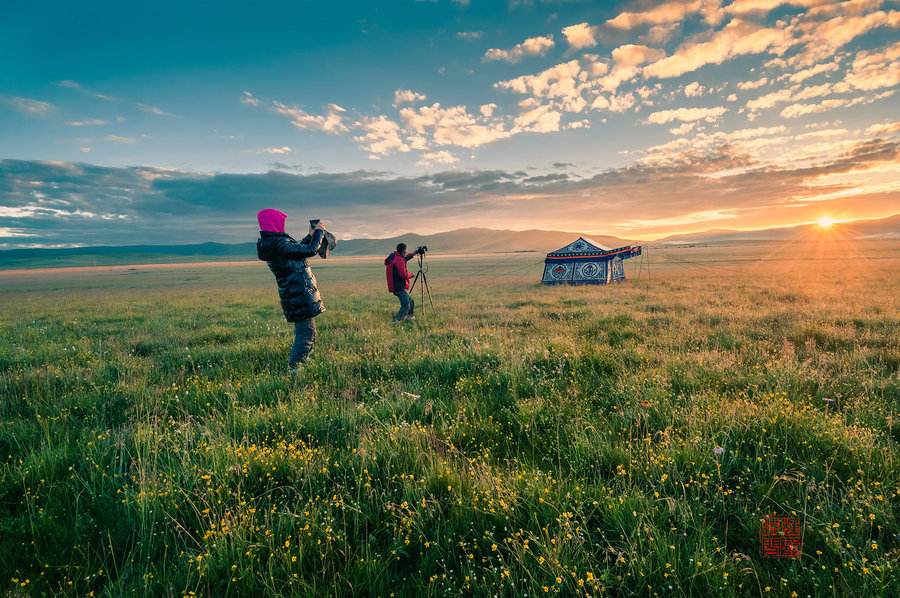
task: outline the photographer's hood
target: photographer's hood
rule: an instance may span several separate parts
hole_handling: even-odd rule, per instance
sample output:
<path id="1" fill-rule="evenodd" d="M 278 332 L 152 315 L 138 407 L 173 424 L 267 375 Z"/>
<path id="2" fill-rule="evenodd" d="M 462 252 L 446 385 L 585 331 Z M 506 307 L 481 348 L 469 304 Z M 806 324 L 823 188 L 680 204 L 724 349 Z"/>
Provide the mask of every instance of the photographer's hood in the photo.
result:
<path id="1" fill-rule="evenodd" d="M 285 233 L 285 222 L 288 216 L 284 213 L 278 210 L 270 208 L 266 208 L 258 212 L 257 216 L 259 224 L 259 231 Z"/>

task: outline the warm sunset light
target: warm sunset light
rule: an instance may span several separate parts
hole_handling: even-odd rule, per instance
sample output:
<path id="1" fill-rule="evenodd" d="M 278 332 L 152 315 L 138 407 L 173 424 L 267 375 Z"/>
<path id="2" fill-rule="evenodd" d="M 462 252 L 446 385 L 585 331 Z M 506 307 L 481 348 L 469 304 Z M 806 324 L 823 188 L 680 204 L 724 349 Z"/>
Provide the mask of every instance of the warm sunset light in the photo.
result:
<path id="1" fill-rule="evenodd" d="M 290 0 L 144 1 L 0 0 L 0 89 L 0 591 L 0 595 L 370 595 L 831 595 L 900 597 L 900 463 L 897 300 L 900 288 L 900 0 Z"/>
<path id="2" fill-rule="evenodd" d="M 830 229 L 836 222 L 834 219 L 828 216 L 822 216 L 817 219 L 817 225 L 822 229 Z"/>
<path id="3" fill-rule="evenodd" d="M 713 230 L 749 231 L 813 224 L 814 231 L 822 213 L 844 220 L 883 218 L 897 213 L 899 125 L 897 10 L 884 0 L 614 0 L 607 2 L 492 1 L 450 0 L 322 3 L 266 2 L 267 11 L 233 0 L 221 0 L 214 15 L 167 0 L 121 14 L 98 9 L 78 25 L 78 45 L 68 47 L 59 33 L 72 26 L 62 0 L 49 0 L 64 12 L 26 2 L 0 20 L 0 55 L 17 55 L 16 64 L 0 66 L 0 119 L 0 146 L 0 249 L 88 245 L 242 243 L 255 234 L 253 214 L 273 205 L 290 214 L 289 228 L 311 216 L 326 220 L 339 238 L 384 238 L 411 231 L 424 235 L 471 227 L 524 231 L 543 228 L 640 241 Z M 136 28 L 130 35 L 111 35 L 108 20 L 125 19 Z M 180 35 L 172 44 L 153 43 L 162 30 Z M 172 214 L 191 214 L 189 224 Z"/>

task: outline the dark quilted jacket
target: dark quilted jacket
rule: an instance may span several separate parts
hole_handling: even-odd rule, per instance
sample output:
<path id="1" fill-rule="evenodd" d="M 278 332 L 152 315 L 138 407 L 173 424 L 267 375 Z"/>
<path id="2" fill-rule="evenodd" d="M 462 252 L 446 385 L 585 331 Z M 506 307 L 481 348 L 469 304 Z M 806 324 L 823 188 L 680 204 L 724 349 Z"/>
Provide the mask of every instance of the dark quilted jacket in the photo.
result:
<path id="1" fill-rule="evenodd" d="M 317 230 L 314 235 L 305 237 L 300 243 L 285 233 L 260 231 L 260 238 L 257 243 L 257 250 L 259 259 L 267 262 L 276 279 L 282 308 L 287 321 L 295 322 L 314 317 L 325 311 L 317 286 L 316 279 L 305 259 L 316 255 L 322 244 L 325 231 Z"/>

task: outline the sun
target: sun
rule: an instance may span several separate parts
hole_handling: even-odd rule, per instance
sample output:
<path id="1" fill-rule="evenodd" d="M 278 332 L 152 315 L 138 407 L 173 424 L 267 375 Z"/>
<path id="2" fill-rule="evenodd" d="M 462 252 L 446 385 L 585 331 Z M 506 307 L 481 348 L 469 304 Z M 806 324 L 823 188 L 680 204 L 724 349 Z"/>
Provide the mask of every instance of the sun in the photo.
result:
<path id="1" fill-rule="evenodd" d="M 835 220 L 829 216 L 821 216 L 816 221 L 817 225 L 822 229 L 829 229 L 835 224 Z"/>

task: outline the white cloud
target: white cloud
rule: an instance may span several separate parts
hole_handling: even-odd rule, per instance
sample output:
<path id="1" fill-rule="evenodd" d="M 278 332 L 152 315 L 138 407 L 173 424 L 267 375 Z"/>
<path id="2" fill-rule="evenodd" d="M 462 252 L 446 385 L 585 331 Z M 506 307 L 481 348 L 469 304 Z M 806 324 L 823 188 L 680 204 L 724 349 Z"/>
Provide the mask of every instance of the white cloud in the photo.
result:
<path id="1" fill-rule="evenodd" d="M 680 137 L 660 145 L 650 147 L 643 152 L 645 156 L 638 161 L 642 163 L 656 165 L 672 165 L 693 157 L 707 155 L 718 147 L 735 145 L 735 151 L 747 153 L 765 151 L 773 145 L 786 143 L 784 135 L 788 129 L 783 126 L 761 127 L 740 129 L 729 132 L 717 131 L 713 133 L 700 132 L 692 137 Z M 694 129 L 692 122 L 670 130 L 672 134 L 685 135 Z"/>
<path id="2" fill-rule="evenodd" d="M 609 111 L 619 113 L 627 111 L 635 105 L 637 100 L 633 93 L 629 92 L 628 93 L 610 96 L 609 101 Z"/>
<path id="3" fill-rule="evenodd" d="M 460 31 L 455 34 L 459 38 L 467 41 L 471 41 L 479 39 L 483 37 L 484 33 L 483 31 Z"/>
<path id="4" fill-rule="evenodd" d="M 430 106 L 424 106 L 417 108 L 404 108 L 400 110 L 400 115 L 407 128 L 419 135 L 430 135 L 431 141 L 437 145 L 451 145 L 469 148 L 477 147 L 510 136 L 510 132 L 505 129 L 502 123 L 492 121 L 483 117 L 472 115 L 465 106 L 453 106 L 445 108 L 439 103 L 435 103 Z"/>
<path id="5" fill-rule="evenodd" d="M 159 116 L 171 116 L 171 114 L 165 111 L 158 107 L 151 105 L 139 103 L 135 105 L 141 111 Z"/>
<path id="6" fill-rule="evenodd" d="M 660 3 L 647 10 L 638 12 L 623 12 L 605 23 L 609 26 L 618 29 L 630 30 L 645 25 L 655 25 L 677 23 L 696 13 L 701 13 L 708 24 L 717 24 L 721 19 L 721 11 L 719 7 L 719 0 L 672 0 Z"/>
<path id="7" fill-rule="evenodd" d="M 647 46 L 635 44 L 628 44 L 617 47 L 613 50 L 611 54 L 614 61 L 623 66 L 639 66 L 654 61 L 659 60 L 665 56 L 665 52 L 659 49 L 651 48 Z"/>
<path id="8" fill-rule="evenodd" d="M 248 105 L 256 107 L 260 106 L 261 104 L 260 100 L 253 95 L 250 91 L 244 91 L 240 100 L 242 104 Z"/>
<path id="9" fill-rule="evenodd" d="M 816 130 L 794 136 L 797 140 L 818 139 L 824 138 L 841 137 L 849 135 L 848 129 L 841 128 L 837 129 L 826 129 Z"/>
<path id="10" fill-rule="evenodd" d="M 738 100 L 738 96 L 734 93 L 730 93 L 726 98 L 727 101 L 731 102 L 735 102 Z"/>
<path id="11" fill-rule="evenodd" d="M 893 10 L 888 12 L 881 10 L 865 14 L 839 15 L 824 21 L 800 21 L 796 28 L 800 34 L 798 41 L 804 44 L 804 50 L 796 55 L 785 60 L 774 62 L 773 66 L 807 66 L 830 57 L 838 50 L 856 38 L 875 29 L 883 27 L 894 28 L 900 27 L 900 11 Z"/>
<path id="12" fill-rule="evenodd" d="M 764 95 L 747 102 L 746 107 L 751 110 L 757 110 L 771 108 L 778 104 L 790 101 L 793 97 L 793 93 L 791 89 L 782 89 Z"/>
<path id="13" fill-rule="evenodd" d="M 598 95 L 592 102 L 591 107 L 594 110 L 608 110 L 611 104 L 608 97 L 602 95 Z"/>
<path id="14" fill-rule="evenodd" d="M 56 85 L 60 87 L 73 90 L 87 96 L 109 102 L 114 102 L 118 100 L 111 96 L 94 91 L 86 87 L 77 81 L 68 80 L 57 81 Z"/>
<path id="15" fill-rule="evenodd" d="M 134 137 L 123 136 L 111 134 L 104 137 L 104 139 L 110 142 L 120 144 L 133 144 L 137 143 L 137 139 Z"/>
<path id="16" fill-rule="evenodd" d="M 690 97 L 697 97 L 702 95 L 706 92 L 706 88 L 696 81 L 694 81 L 684 86 L 683 91 L 685 96 Z"/>
<path id="17" fill-rule="evenodd" d="M 839 61 L 837 60 L 831 62 L 819 64 L 791 74 L 788 78 L 792 83 L 800 83 L 819 74 L 835 71 L 839 68 Z"/>
<path id="18" fill-rule="evenodd" d="M 759 88 L 769 83 L 769 78 L 763 77 L 757 80 L 741 82 L 737 84 L 738 89 L 743 90 L 751 90 Z"/>
<path id="19" fill-rule="evenodd" d="M 623 83 L 633 80 L 641 74 L 640 65 L 657 59 L 664 55 L 664 51 L 637 44 L 627 44 L 615 48 L 611 53 L 612 69 L 610 63 L 593 54 L 587 54 L 583 58 L 586 62 L 587 71 L 577 71 L 572 67 L 571 77 L 576 82 L 574 89 L 588 88 L 614 94 Z M 585 82 L 587 76 L 594 77 Z"/>
<path id="20" fill-rule="evenodd" d="M 668 130 L 674 135 L 681 136 L 691 132 L 696 126 L 697 122 L 685 122 L 680 125 Z"/>
<path id="21" fill-rule="evenodd" d="M 891 134 L 900 132 L 900 120 L 887 123 L 880 123 L 872 125 L 866 129 L 865 133 L 868 135 L 876 135 Z"/>
<path id="22" fill-rule="evenodd" d="M 427 100 L 427 96 L 424 94 L 416 92 L 410 89 L 397 89 L 394 94 L 394 100 L 393 105 L 396 107 L 406 103 L 414 103 Z"/>
<path id="23" fill-rule="evenodd" d="M 581 95 L 587 75 L 581 68 L 578 60 L 572 60 L 567 62 L 558 64 L 535 75 L 524 75 L 511 80 L 496 83 L 495 87 L 509 90 L 522 94 L 527 94 L 537 98 L 549 98 L 562 102 L 566 110 L 577 111 L 584 108 L 585 102 Z"/>
<path id="24" fill-rule="evenodd" d="M 548 105 L 540 105 L 519 115 L 514 121 L 513 134 L 524 132 L 547 133 L 559 131 L 562 113 L 554 109 Z"/>
<path id="25" fill-rule="evenodd" d="M 852 98 L 832 98 L 823 100 L 817 103 L 793 104 L 783 109 L 780 114 L 786 118 L 795 118 L 810 114 L 814 114 L 824 112 L 838 108 L 869 104 L 882 99 L 892 96 L 895 92 L 892 90 L 872 96 L 859 96 Z"/>
<path id="26" fill-rule="evenodd" d="M 55 110 L 55 106 L 51 103 L 25 97 L 21 97 L 11 96 L 13 97 L 0 96 L 0 101 L 18 112 L 32 116 L 44 116 Z"/>
<path id="27" fill-rule="evenodd" d="M 402 140 L 400 125 L 384 116 L 363 119 L 355 125 L 362 130 L 362 134 L 353 138 L 369 155 L 370 159 L 379 159 L 394 152 L 406 153 L 411 150 L 410 146 Z"/>
<path id="28" fill-rule="evenodd" d="M 900 84 L 900 41 L 880 50 L 866 51 L 859 52 L 854 59 L 851 67 L 845 78 L 846 82 L 857 89 L 868 90 L 890 87 Z"/>
<path id="29" fill-rule="evenodd" d="M 575 50 L 596 46 L 598 42 L 596 35 L 596 28 L 585 22 L 566 27 L 562 29 L 562 33 L 570 47 Z"/>
<path id="30" fill-rule="evenodd" d="M 717 120 L 729 110 L 725 107 L 711 107 L 709 108 L 682 108 L 658 111 L 650 113 L 646 122 L 656 124 L 664 124 L 675 121 L 686 122 L 692 122 L 702 120 L 710 122 Z"/>
<path id="31" fill-rule="evenodd" d="M 343 134 L 349 132 L 349 127 L 345 117 L 346 109 L 336 104 L 332 103 L 325 106 L 325 114 L 312 114 L 296 106 L 290 106 L 278 101 L 273 101 L 270 105 L 266 105 L 249 91 L 244 91 L 240 103 L 255 107 L 263 107 L 275 113 L 288 118 L 295 128 L 306 130 L 315 130 L 330 134 Z"/>
<path id="32" fill-rule="evenodd" d="M 837 93 L 844 93 L 851 90 L 848 84 L 841 82 L 836 84 L 824 83 L 819 85 L 802 87 L 798 88 L 793 95 L 792 100 L 804 100 L 831 95 Z"/>
<path id="33" fill-rule="evenodd" d="M 487 103 L 489 104 L 484 104 L 479 107 L 479 111 L 482 116 L 489 118 L 493 115 L 497 107 L 497 103 Z"/>
<path id="34" fill-rule="evenodd" d="M 276 146 L 272 147 L 264 148 L 257 150 L 257 153 L 265 154 L 278 155 L 286 155 L 292 153 L 292 148 L 288 146 Z"/>
<path id="35" fill-rule="evenodd" d="M 763 15 L 782 5 L 788 5 L 807 8 L 831 2 L 833 0 L 735 0 L 724 9 L 731 14 L 742 16 L 753 15 Z"/>
<path id="36" fill-rule="evenodd" d="M 272 104 L 272 110 L 281 115 L 288 117 L 293 125 L 300 129 L 321 131 L 330 134 L 340 134 L 349 132 L 343 115 L 347 110 L 336 104 L 329 104 L 326 108 L 326 115 L 313 115 L 296 106 L 288 106 L 275 100 Z"/>
<path id="37" fill-rule="evenodd" d="M 555 43 L 552 35 L 548 35 L 529 38 L 507 50 L 494 48 L 487 50 L 484 56 L 484 60 L 489 61 L 499 60 L 514 63 L 519 62 L 523 57 L 543 55 L 553 48 Z"/>
<path id="38" fill-rule="evenodd" d="M 33 237 L 38 235 L 28 232 L 22 229 L 7 227 L 0 227 L 0 238 L 27 237 Z"/>
<path id="39" fill-rule="evenodd" d="M 656 45 L 662 45 L 669 41 L 676 33 L 680 28 L 680 23 L 672 23 L 668 24 L 661 24 L 652 26 L 645 34 L 640 37 L 641 41 Z"/>
<path id="40" fill-rule="evenodd" d="M 442 165 L 451 165 L 458 162 L 458 158 L 446 150 L 441 150 L 439 151 L 427 152 L 422 154 L 421 158 L 417 163 L 418 166 Z"/>
<path id="41" fill-rule="evenodd" d="M 591 124 L 590 120 L 586 119 L 581 120 L 573 121 L 565 125 L 565 129 L 569 130 L 573 129 L 577 129 L 590 128 Z"/>
<path id="42" fill-rule="evenodd" d="M 806 86 L 796 85 L 790 88 L 786 88 L 763 95 L 747 102 L 746 109 L 753 111 L 771 108 L 781 103 L 802 101 L 830 95 L 846 93 L 852 90 L 851 85 L 845 82 L 830 83 L 826 82 L 818 85 Z"/>
<path id="43" fill-rule="evenodd" d="M 98 119 L 83 119 L 79 120 L 66 121 L 68 126 L 78 127 L 95 126 L 100 126 L 108 124 L 108 120 Z"/>
<path id="44" fill-rule="evenodd" d="M 836 2 L 832 0 L 823 0 L 807 12 L 814 16 L 829 16 L 837 14 L 849 15 L 856 14 L 862 14 L 868 11 L 879 8 L 884 2 L 884 0 L 847 0 L 840 2 Z"/>
<path id="45" fill-rule="evenodd" d="M 794 118 L 809 114 L 824 112 L 832 109 L 849 105 L 852 100 L 846 99 L 827 99 L 817 103 L 795 104 L 787 107 L 781 111 L 781 115 L 786 118 Z"/>
<path id="46" fill-rule="evenodd" d="M 684 42 L 672 55 L 644 67 L 644 75 L 648 77 L 669 78 L 679 76 L 698 69 L 708 64 L 720 64 L 737 56 L 767 52 L 779 55 L 793 43 L 789 32 L 779 26 L 770 28 L 738 19 L 733 19 L 722 29 L 713 34 L 708 40 L 700 42 Z"/>

